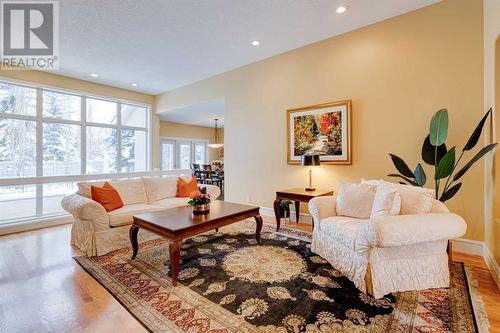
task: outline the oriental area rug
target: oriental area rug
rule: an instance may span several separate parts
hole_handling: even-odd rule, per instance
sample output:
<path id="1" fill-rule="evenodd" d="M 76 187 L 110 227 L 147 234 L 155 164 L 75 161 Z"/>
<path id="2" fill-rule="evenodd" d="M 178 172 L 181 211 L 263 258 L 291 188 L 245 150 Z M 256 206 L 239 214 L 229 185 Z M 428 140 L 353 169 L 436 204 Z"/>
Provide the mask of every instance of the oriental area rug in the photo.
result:
<path id="1" fill-rule="evenodd" d="M 446 288 L 396 293 L 377 299 L 361 292 L 345 277 L 325 260 L 310 251 L 311 233 L 284 227 L 277 233 L 273 224 L 264 224 L 262 232 L 262 245 L 258 246 L 254 238 L 255 222 L 243 221 L 184 241 L 181 254 L 180 283 L 172 288 L 168 265 L 168 243 L 160 239 L 142 243 L 136 260 L 130 260 L 131 248 L 125 248 L 97 257 L 78 256 L 74 259 L 98 281 L 138 320 L 151 332 L 180 332 L 223 333 L 236 332 L 285 333 L 375 332 L 486 332 L 488 324 L 481 299 L 475 287 L 468 268 L 461 263 L 450 263 L 451 287 Z"/>

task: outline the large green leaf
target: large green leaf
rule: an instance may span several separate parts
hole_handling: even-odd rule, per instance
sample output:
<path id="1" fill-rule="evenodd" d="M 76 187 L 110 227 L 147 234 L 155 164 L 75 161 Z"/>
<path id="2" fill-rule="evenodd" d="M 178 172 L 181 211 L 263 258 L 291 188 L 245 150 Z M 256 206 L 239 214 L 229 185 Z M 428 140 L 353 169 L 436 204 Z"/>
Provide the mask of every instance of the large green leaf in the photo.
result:
<path id="1" fill-rule="evenodd" d="M 463 151 L 468 151 L 475 147 L 481 135 L 485 122 L 492 111 L 491 107 L 486 114 L 483 117 L 477 126 L 466 144 L 463 149 Z"/>
<path id="2" fill-rule="evenodd" d="M 457 183 L 459 184 L 456 184 L 444 192 L 439 199 L 442 202 L 444 202 L 450 199 L 458 192 L 462 185 L 462 183 Z"/>
<path id="3" fill-rule="evenodd" d="M 434 146 L 440 146 L 446 141 L 448 133 L 448 113 L 446 109 L 441 109 L 432 117 L 430 125 L 430 129 L 429 133 L 430 137 L 430 143 Z"/>
<path id="4" fill-rule="evenodd" d="M 424 170 L 421 164 L 419 163 L 418 163 L 415 170 L 414 175 L 415 173 L 415 182 L 420 186 L 424 186 L 426 182 L 426 175 Z"/>
<path id="5" fill-rule="evenodd" d="M 419 186 L 414 180 L 399 174 L 390 174 L 387 176 L 392 177 L 397 177 L 403 179 L 410 184 L 414 186 Z"/>
<path id="6" fill-rule="evenodd" d="M 435 149 L 436 147 L 431 144 L 429 135 L 428 134 L 426 138 L 424 141 L 422 148 L 422 158 L 424 161 L 426 163 L 433 166 L 437 165 L 441 159 L 441 158 L 446 154 L 447 150 L 445 143 L 437 147 L 437 163 L 436 160 Z"/>
<path id="7" fill-rule="evenodd" d="M 415 178 L 415 176 L 406 163 L 399 157 L 393 154 L 389 154 L 396 168 L 403 176 L 411 178 Z"/>
<path id="8" fill-rule="evenodd" d="M 493 149 L 497 146 L 497 143 L 493 143 L 488 145 L 484 147 L 460 170 L 454 175 L 453 180 L 455 181 L 461 178 L 475 162 L 476 162 L 487 153 Z"/>
<path id="9" fill-rule="evenodd" d="M 455 147 L 453 147 L 446 153 L 440 161 L 436 169 L 434 179 L 436 180 L 444 178 L 449 176 L 452 172 L 454 168 L 455 164 Z"/>

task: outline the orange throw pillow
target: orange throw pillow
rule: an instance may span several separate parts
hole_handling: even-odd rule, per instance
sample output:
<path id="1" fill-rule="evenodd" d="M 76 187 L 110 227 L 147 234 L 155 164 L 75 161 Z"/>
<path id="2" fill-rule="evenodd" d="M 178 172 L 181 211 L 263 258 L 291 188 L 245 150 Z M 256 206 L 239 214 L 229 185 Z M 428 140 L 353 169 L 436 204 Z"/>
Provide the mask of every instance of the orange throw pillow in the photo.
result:
<path id="1" fill-rule="evenodd" d="M 123 202 L 117 190 L 111 185 L 106 181 L 103 186 L 104 187 L 91 186 L 91 194 L 92 200 L 96 201 L 102 205 L 108 213 L 109 212 L 115 210 L 124 206 Z"/>
<path id="2" fill-rule="evenodd" d="M 198 188 L 197 181 L 196 177 L 192 177 L 190 181 L 188 182 L 181 177 L 179 177 L 177 183 L 177 197 L 189 197 L 190 193 L 197 190 Z"/>

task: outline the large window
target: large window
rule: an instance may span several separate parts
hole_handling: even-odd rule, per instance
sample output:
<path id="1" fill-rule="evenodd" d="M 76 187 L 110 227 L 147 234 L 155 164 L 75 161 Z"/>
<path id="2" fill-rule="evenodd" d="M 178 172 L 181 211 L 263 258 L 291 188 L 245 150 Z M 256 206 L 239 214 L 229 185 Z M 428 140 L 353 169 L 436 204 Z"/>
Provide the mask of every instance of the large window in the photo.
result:
<path id="1" fill-rule="evenodd" d="M 13 218 L 39 216 L 61 212 L 60 199 L 63 195 L 73 192 L 75 183 L 79 175 L 86 174 L 145 171 L 149 169 L 149 108 L 144 106 L 37 87 L 32 87 L 4 82 L 0 82 L 0 211 L 5 213 L 0 218 L 0 222 Z M 31 185 L 21 181 L 18 186 L 11 178 L 38 177 L 50 177 L 54 177 L 54 183 L 45 182 Z M 76 176 L 69 181 L 66 177 L 58 182 L 58 177 Z"/>
<path id="2" fill-rule="evenodd" d="M 199 140 L 167 138 L 162 138 L 160 145 L 161 149 L 160 153 L 162 170 L 183 169 L 189 169 L 192 164 L 207 164 L 208 162 L 207 158 L 208 140 Z"/>

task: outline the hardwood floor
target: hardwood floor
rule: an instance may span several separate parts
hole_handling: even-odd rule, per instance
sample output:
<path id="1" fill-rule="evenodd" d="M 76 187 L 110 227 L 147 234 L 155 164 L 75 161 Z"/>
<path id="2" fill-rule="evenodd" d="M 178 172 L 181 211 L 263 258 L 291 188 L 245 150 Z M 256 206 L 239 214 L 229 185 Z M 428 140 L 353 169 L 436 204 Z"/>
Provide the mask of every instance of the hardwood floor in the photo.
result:
<path id="1" fill-rule="evenodd" d="M 0 237 L 0 332 L 147 332 L 144 328 L 96 281 L 81 268 L 71 257 L 78 253 L 69 246 L 70 226 L 66 225 Z M 455 253 L 454 259 L 466 262 L 473 267 L 473 274 L 479 283 L 479 288 L 484 300 L 491 325 L 491 332 L 500 332 L 500 293 L 482 258 L 463 254 Z M 293 223 L 287 225 L 310 230 L 310 225 Z"/>

